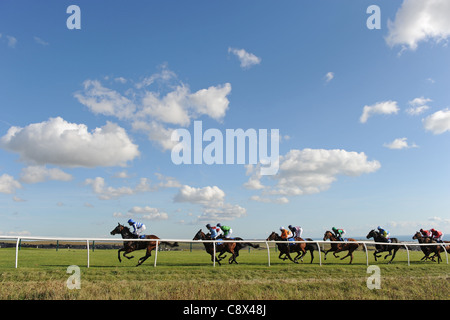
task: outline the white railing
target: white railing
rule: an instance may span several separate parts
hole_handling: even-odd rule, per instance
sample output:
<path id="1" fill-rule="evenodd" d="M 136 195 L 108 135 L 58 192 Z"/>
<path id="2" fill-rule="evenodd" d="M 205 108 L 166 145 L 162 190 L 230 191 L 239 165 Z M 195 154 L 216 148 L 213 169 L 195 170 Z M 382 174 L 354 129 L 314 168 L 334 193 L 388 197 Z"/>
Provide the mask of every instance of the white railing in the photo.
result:
<path id="1" fill-rule="evenodd" d="M 0 239 L 12 240 L 16 240 L 15 261 L 15 268 L 18 268 L 18 264 L 19 248 L 21 240 L 43 240 L 47 241 L 82 242 L 86 242 L 87 252 L 87 267 L 90 267 L 89 243 L 94 241 L 103 242 L 126 242 L 131 241 L 156 242 L 154 265 L 156 268 L 159 244 L 162 242 L 199 243 L 235 242 L 250 243 L 265 243 L 268 255 L 268 266 L 270 266 L 270 252 L 269 243 L 281 243 L 285 244 L 290 243 L 309 243 L 316 244 L 319 252 L 319 265 L 322 266 L 320 243 L 325 244 L 337 243 L 338 244 L 346 244 L 355 243 L 363 245 L 366 256 L 366 264 L 369 265 L 367 245 L 383 245 L 402 246 L 407 250 L 408 267 L 410 264 L 410 258 L 408 246 L 441 246 L 445 252 L 447 265 L 448 263 L 448 254 L 444 243 L 416 243 L 412 242 L 402 243 L 392 243 L 368 241 L 352 241 L 348 242 L 315 240 L 309 241 L 305 240 L 301 241 L 291 241 L 257 240 L 204 240 L 169 239 L 136 239 L 90 238 L 74 238 L 52 237 L 5 236 L 0 235 Z M 213 247 L 214 258 L 216 255 L 216 246 Z M 215 266 L 215 259 L 213 259 L 213 266 Z"/>

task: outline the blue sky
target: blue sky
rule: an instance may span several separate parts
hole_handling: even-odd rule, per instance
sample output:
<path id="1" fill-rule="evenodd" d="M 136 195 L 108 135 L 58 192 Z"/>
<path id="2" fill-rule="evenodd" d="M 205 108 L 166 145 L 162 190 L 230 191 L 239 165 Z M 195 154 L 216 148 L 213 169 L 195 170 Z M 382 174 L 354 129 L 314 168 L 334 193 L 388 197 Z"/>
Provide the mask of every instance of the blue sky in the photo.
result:
<path id="1" fill-rule="evenodd" d="M 450 24 L 440 16 L 450 14 L 450 6 L 444 1 L 392 1 L 282 1 L 144 1 L 1 1 L 0 6 L 0 190 L 0 235 L 106 237 L 118 222 L 124 223 L 130 217 L 145 223 L 149 232 L 165 238 L 190 238 L 208 222 L 229 224 L 236 235 L 246 238 L 266 238 L 271 231 L 290 224 L 303 226 L 305 236 L 319 238 L 333 226 L 345 228 L 348 236 L 361 236 L 379 225 L 389 228 L 392 236 L 412 234 L 420 228 L 435 227 L 450 234 L 449 190 L 450 124 L 448 81 L 450 76 L 449 49 Z M 192 133 L 195 120 L 202 122 L 204 128 L 231 129 L 280 129 L 280 169 L 275 176 L 258 176 L 258 166 L 230 165 L 174 165 L 171 160 L 170 131 L 184 127 Z M 81 30 L 68 30 L 66 8 L 74 3 L 81 8 Z M 380 7 L 381 29 L 368 29 L 366 8 L 374 3 Z"/>

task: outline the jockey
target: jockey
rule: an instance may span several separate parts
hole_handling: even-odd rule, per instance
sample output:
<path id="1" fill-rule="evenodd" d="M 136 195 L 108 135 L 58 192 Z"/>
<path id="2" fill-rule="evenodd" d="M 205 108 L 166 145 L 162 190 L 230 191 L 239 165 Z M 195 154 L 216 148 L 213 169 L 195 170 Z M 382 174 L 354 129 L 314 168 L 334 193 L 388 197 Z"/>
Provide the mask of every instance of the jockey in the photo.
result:
<path id="1" fill-rule="evenodd" d="M 341 237 L 346 233 L 344 229 L 339 229 L 335 227 L 332 227 L 332 230 L 337 238 L 338 238 L 339 241 L 343 241 L 345 240 Z"/>
<path id="2" fill-rule="evenodd" d="M 290 225 L 288 227 L 290 231 L 294 234 L 294 237 L 301 238 L 301 237 L 303 230 L 301 227 L 297 226 L 293 227 L 294 226 Z"/>
<path id="3" fill-rule="evenodd" d="M 146 226 L 142 223 L 138 222 L 136 222 L 132 219 L 129 219 L 128 222 L 129 225 L 133 227 L 133 234 L 138 238 L 144 238 L 145 236 L 140 234 L 145 230 L 146 230 Z"/>
<path id="4" fill-rule="evenodd" d="M 281 238 L 284 240 L 287 240 L 293 237 L 293 235 L 291 231 L 287 229 L 283 228 L 285 227 L 280 227 L 281 234 Z"/>
<path id="5" fill-rule="evenodd" d="M 221 229 L 215 226 L 210 226 L 212 225 L 208 224 L 207 223 L 206 228 L 210 231 L 211 235 L 211 239 L 214 240 L 221 235 L 222 231 Z"/>
<path id="6" fill-rule="evenodd" d="M 390 238 L 390 234 L 389 231 L 388 231 L 384 229 L 379 226 L 377 228 L 380 234 L 386 241 L 390 243 L 391 242 Z"/>
<path id="7" fill-rule="evenodd" d="M 433 228 L 430 230 L 432 235 L 432 239 L 439 243 L 443 243 L 443 234 L 442 232 L 437 230 Z"/>
<path id="8" fill-rule="evenodd" d="M 420 232 L 424 238 L 425 237 L 431 238 L 432 236 L 432 235 L 431 231 L 422 229 L 420 229 Z"/>
<path id="9" fill-rule="evenodd" d="M 229 226 L 224 226 L 219 223 L 218 222 L 217 227 L 220 228 L 223 232 L 223 234 L 225 238 L 231 238 L 232 230 Z"/>

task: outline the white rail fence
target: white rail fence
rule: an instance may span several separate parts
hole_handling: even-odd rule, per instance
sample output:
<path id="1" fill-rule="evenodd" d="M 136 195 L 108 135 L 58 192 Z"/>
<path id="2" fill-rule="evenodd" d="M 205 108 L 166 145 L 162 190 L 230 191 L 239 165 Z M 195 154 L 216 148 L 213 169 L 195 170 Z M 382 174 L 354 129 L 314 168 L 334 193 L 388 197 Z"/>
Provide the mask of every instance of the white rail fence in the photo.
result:
<path id="1" fill-rule="evenodd" d="M 220 243 L 224 242 L 261 243 L 265 244 L 267 250 L 268 262 L 268 266 L 270 266 L 270 249 L 269 244 L 273 244 L 280 243 L 287 244 L 287 241 L 259 240 L 197 240 L 175 239 L 151 239 L 150 241 L 147 239 L 124 239 L 102 238 L 73 238 L 51 237 L 27 237 L 5 236 L 0 236 L 0 239 L 11 240 L 16 240 L 15 259 L 15 268 L 18 268 L 19 247 L 22 240 L 36 240 L 53 241 L 76 242 L 86 243 L 87 253 L 87 267 L 90 268 L 90 242 L 109 242 L 120 243 L 132 241 L 156 242 L 154 265 L 156 268 L 159 245 L 162 242 L 196 243 Z M 406 249 L 407 253 L 408 267 L 410 264 L 410 256 L 408 247 L 427 246 L 441 246 L 446 257 L 446 262 L 448 265 L 448 254 L 444 243 L 431 243 L 424 244 L 407 242 L 409 243 L 392 243 L 368 241 L 354 241 L 357 243 L 363 245 L 366 257 L 366 264 L 369 265 L 369 259 L 367 245 L 385 245 L 400 246 Z M 289 243 L 309 243 L 316 244 L 319 252 L 319 265 L 322 266 L 322 261 L 320 244 L 330 244 L 332 243 L 343 244 L 343 241 L 327 241 L 317 240 L 305 241 L 289 241 Z M 216 246 L 213 246 L 214 257 L 216 255 Z M 213 259 L 213 266 L 215 266 L 215 259 Z M 344 244 L 353 242 L 344 242 Z"/>

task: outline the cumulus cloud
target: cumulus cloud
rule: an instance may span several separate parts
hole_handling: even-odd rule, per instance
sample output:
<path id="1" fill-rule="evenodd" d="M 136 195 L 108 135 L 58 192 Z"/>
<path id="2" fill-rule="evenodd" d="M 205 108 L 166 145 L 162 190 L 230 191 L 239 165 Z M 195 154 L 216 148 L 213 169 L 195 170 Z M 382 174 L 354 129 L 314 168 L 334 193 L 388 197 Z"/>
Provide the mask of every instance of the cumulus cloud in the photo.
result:
<path id="1" fill-rule="evenodd" d="M 53 168 L 49 169 L 44 166 L 29 166 L 23 169 L 22 169 L 21 173 L 20 180 L 25 183 L 35 183 L 42 182 L 48 180 L 69 181 L 73 179 L 72 175 L 65 172 L 58 168 Z"/>
<path id="2" fill-rule="evenodd" d="M 270 185 L 263 185 L 261 179 L 260 182 L 263 187 L 261 191 L 263 195 L 268 196 L 278 195 L 279 196 L 293 196 L 318 193 L 327 190 L 339 175 L 352 176 L 359 176 L 366 173 L 371 173 L 377 171 L 381 166 L 377 160 L 369 161 L 364 152 L 359 153 L 340 149 L 327 150 L 325 149 L 311 149 L 307 148 L 302 150 L 292 149 L 285 155 L 280 157 L 280 165 L 278 174 L 270 177 L 274 184 Z M 283 198 L 271 202 L 287 202 Z M 263 198 L 254 197 L 252 200 L 261 201 Z M 253 174 L 250 179 L 256 179 Z"/>
<path id="3" fill-rule="evenodd" d="M 414 148 L 418 147 L 415 143 L 409 144 L 408 145 L 407 138 L 405 137 L 401 138 L 398 138 L 393 141 L 389 143 L 385 143 L 383 146 L 390 149 L 401 149 Z"/>
<path id="4" fill-rule="evenodd" d="M 325 75 L 325 79 L 327 83 L 331 81 L 334 77 L 334 73 L 333 72 L 329 72 Z"/>
<path id="5" fill-rule="evenodd" d="M 169 215 L 165 212 L 159 210 L 159 209 L 147 206 L 143 207 L 135 206 L 133 208 L 128 211 L 128 213 L 132 216 L 136 216 L 140 218 L 138 219 L 153 220 L 167 220 Z"/>
<path id="6" fill-rule="evenodd" d="M 89 132 L 87 126 L 83 124 L 70 123 L 61 118 L 57 117 L 44 122 L 31 124 L 23 128 L 12 126 L 0 140 L 0 147 L 19 154 L 21 160 L 34 165 L 40 165 L 51 164 L 66 167 L 87 167 L 110 166 L 125 166 L 127 162 L 132 160 L 139 155 L 138 146 L 131 141 L 124 129 L 113 123 L 109 122 L 104 126 Z"/>
<path id="7" fill-rule="evenodd" d="M 368 105 L 364 106 L 362 116 L 361 114 L 360 121 L 362 123 L 366 123 L 369 117 L 375 114 L 394 114 L 398 113 L 399 109 L 399 108 L 396 101 L 392 101 L 388 100 L 390 101 L 385 101 L 376 103 L 372 105 Z"/>
<path id="8" fill-rule="evenodd" d="M 95 114 L 101 114 L 110 116 L 114 116 L 120 119 L 130 118 L 135 111 L 136 107 L 131 100 L 122 95 L 116 91 L 105 87 L 97 80 L 87 80 L 83 82 L 84 92 L 78 92 L 73 95 L 78 99 L 78 101 L 87 107 L 92 112 Z"/>
<path id="9" fill-rule="evenodd" d="M 16 189 L 22 188 L 21 184 L 11 176 L 7 174 L 4 174 L 0 176 L 0 193 L 11 194 L 15 193 Z"/>
<path id="10" fill-rule="evenodd" d="M 247 50 L 234 48 L 228 47 L 228 52 L 233 54 L 238 57 L 238 58 L 240 62 L 240 66 L 245 69 L 245 68 L 249 68 L 255 65 L 260 64 L 261 60 L 262 59 L 253 54 L 246 51 Z"/>
<path id="11" fill-rule="evenodd" d="M 213 185 L 213 187 L 209 186 L 202 188 L 197 188 L 186 185 L 183 185 L 175 196 L 174 199 L 175 202 L 186 202 L 200 204 L 208 205 L 209 206 L 213 206 L 223 201 L 225 196 L 225 192 L 218 187 Z"/>
<path id="12" fill-rule="evenodd" d="M 418 115 L 424 112 L 429 109 L 429 107 L 426 103 L 433 101 L 430 99 L 422 97 L 418 97 L 408 102 L 411 107 L 405 110 L 408 114 L 413 115 Z"/>
<path id="13" fill-rule="evenodd" d="M 246 209 L 238 205 L 227 203 L 225 201 L 225 192 L 216 186 L 208 186 L 201 188 L 197 188 L 186 185 L 183 185 L 175 196 L 174 198 L 174 202 L 183 202 L 202 205 L 202 214 L 198 218 L 198 222 L 222 221 L 231 220 L 242 216 L 246 214 Z"/>
<path id="14" fill-rule="evenodd" d="M 401 7 L 397 12 L 394 21 L 388 20 L 388 34 L 385 39 L 388 46 L 402 45 L 404 49 L 408 48 L 414 50 L 418 48 L 418 43 L 422 41 L 433 40 L 440 42 L 447 39 L 450 35 L 450 19 L 448 19 L 450 12 L 450 2 L 446 0 L 404 0 Z"/>
<path id="15" fill-rule="evenodd" d="M 146 133 L 149 139 L 160 145 L 163 150 L 171 149 L 175 143 L 170 140 L 173 129 L 168 126 L 172 125 L 188 127 L 192 120 L 202 116 L 207 116 L 217 121 L 221 121 L 225 116 L 229 106 L 228 96 L 231 91 L 231 84 L 227 83 L 220 85 L 212 86 L 192 92 L 188 85 L 180 81 L 174 82 L 176 75 L 164 66 L 162 71 L 144 79 L 122 93 L 104 86 L 97 80 L 86 80 L 83 85 L 83 90 L 74 93 L 75 98 L 92 112 L 98 114 L 115 117 L 119 119 L 129 121 L 134 129 Z M 159 85 L 155 91 L 150 88 L 156 81 Z"/>
<path id="16" fill-rule="evenodd" d="M 97 177 L 93 179 L 89 179 L 91 178 L 85 180 L 85 185 L 89 185 L 92 187 L 92 191 L 97 195 L 99 199 L 104 200 L 108 200 L 118 198 L 122 196 L 129 195 L 133 195 L 138 193 L 143 192 L 151 191 L 151 188 L 148 182 L 147 178 L 141 178 L 138 184 L 133 188 L 127 186 L 117 187 L 106 186 L 105 179 L 101 177 Z"/>
<path id="17" fill-rule="evenodd" d="M 425 130 L 430 131 L 435 134 L 441 134 L 447 131 L 450 131 L 450 111 L 447 107 L 447 109 L 440 110 L 423 119 L 423 123 Z"/>

